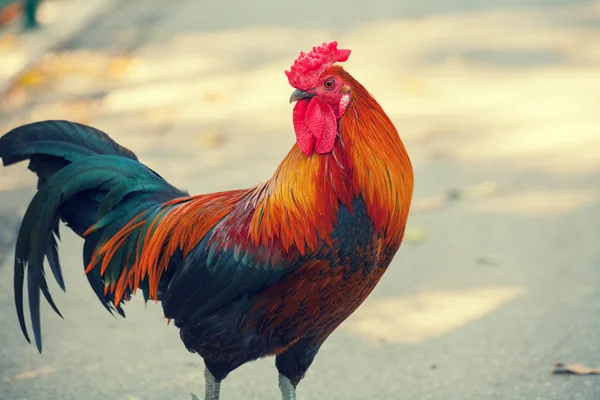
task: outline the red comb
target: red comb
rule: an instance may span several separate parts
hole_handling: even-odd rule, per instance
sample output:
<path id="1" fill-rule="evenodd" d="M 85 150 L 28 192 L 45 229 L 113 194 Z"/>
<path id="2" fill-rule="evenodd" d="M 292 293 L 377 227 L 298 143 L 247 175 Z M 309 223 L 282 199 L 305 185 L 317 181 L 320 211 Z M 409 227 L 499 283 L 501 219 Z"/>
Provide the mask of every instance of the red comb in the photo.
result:
<path id="1" fill-rule="evenodd" d="M 346 61 L 350 57 L 351 50 L 347 49 L 337 49 L 337 42 L 324 43 L 318 47 L 314 47 L 307 55 L 302 51 L 291 67 L 289 71 L 284 71 L 291 86 L 302 90 L 306 90 L 315 85 L 315 82 L 323 71 L 334 63 Z"/>

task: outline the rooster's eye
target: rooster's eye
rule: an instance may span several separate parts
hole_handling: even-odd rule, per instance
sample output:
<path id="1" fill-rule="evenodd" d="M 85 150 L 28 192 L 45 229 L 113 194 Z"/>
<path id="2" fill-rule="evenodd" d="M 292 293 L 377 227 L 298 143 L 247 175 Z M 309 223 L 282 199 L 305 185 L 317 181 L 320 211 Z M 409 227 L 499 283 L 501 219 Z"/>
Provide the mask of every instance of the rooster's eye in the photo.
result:
<path id="1" fill-rule="evenodd" d="M 327 90 L 332 90 L 334 89 L 336 85 L 336 81 L 332 78 L 328 78 L 328 79 L 324 81 L 324 88 Z"/>

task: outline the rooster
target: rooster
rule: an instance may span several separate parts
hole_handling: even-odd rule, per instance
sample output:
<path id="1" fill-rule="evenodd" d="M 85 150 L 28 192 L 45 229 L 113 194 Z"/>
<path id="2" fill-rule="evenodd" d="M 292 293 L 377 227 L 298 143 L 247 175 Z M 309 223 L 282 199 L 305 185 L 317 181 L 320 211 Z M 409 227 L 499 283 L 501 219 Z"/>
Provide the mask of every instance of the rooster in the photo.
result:
<path id="1" fill-rule="evenodd" d="M 206 400 L 219 400 L 220 384 L 236 367 L 265 356 L 274 356 L 283 400 L 296 399 L 296 388 L 328 336 L 359 307 L 375 287 L 401 245 L 413 193 L 413 174 L 410 159 L 392 122 L 369 92 L 338 64 L 349 59 L 350 50 L 338 49 L 335 41 L 301 53 L 286 75 L 292 87 L 293 119 L 296 142 L 270 179 L 249 189 L 191 196 L 176 188 L 139 161 L 135 155 L 95 128 L 66 121 L 45 121 L 19 127 L 0 138 L 0 155 L 5 166 L 29 159 L 29 167 L 38 177 L 38 190 L 25 213 L 17 239 L 14 266 L 15 303 L 22 332 L 29 342 L 23 307 L 24 280 L 27 280 L 32 332 L 38 349 L 41 353 L 40 292 L 57 314 L 61 315 L 47 287 L 44 258 L 60 287 L 65 290 L 57 248 L 60 220 L 84 240 L 84 265 L 89 284 L 106 310 L 124 315 L 122 305 L 139 289 L 146 300 L 160 301 L 166 318 L 173 321 L 186 348 L 205 359 Z"/>

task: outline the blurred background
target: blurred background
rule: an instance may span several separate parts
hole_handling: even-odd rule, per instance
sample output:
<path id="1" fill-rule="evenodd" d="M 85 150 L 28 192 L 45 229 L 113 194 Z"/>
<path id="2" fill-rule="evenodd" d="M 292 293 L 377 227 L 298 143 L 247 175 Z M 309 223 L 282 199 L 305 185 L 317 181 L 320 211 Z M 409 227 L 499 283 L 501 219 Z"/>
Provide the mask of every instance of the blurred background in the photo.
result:
<path id="1" fill-rule="evenodd" d="M 69 119 L 101 128 L 176 186 L 198 193 L 246 187 L 268 178 L 294 142 L 289 97 L 291 90 L 283 73 L 301 51 L 331 39 L 354 51 L 345 68 L 377 98 L 398 128 L 415 166 L 416 186 L 406 241 L 374 293 L 360 309 L 329 338 L 298 390 L 299 399 L 544 399 L 600 399 L 600 376 L 551 374 L 556 362 L 600 365 L 600 2 L 581 0 L 440 0 L 304 1 L 289 5 L 273 0 L 203 2 L 192 0 L 45 0 L 34 10 L 38 28 L 13 0 L 0 0 L 0 133 L 22 124 L 45 119 Z M 167 325 L 158 306 L 136 297 L 127 307 L 126 320 L 111 318 L 96 300 L 82 273 L 81 242 L 65 229 L 61 253 L 66 272 L 67 295 L 53 290 L 65 321 L 43 307 L 44 353 L 41 357 L 21 336 L 13 305 L 12 258 L 16 229 L 34 190 L 35 177 L 22 165 L 0 172 L 0 399 L 103 399 L 136 400 L 189 399 L 189 392 L 204 393 L 202 359 L 185 351 L 175 327 Z M 279 399 L 273 358 L 240 367 L 223 383 L 222 399 Z"/>

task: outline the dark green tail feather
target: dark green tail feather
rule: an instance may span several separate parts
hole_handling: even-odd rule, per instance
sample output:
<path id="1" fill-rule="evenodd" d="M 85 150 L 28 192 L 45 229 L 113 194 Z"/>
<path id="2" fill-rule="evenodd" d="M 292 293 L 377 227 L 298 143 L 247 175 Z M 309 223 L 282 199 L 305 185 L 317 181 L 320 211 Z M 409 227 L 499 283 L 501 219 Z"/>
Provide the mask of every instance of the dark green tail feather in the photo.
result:
<path id="1" fill-rule="evenodd" d="M 120 192 L 125 187 L 131 187 L 134 194 L 139 191 L 139 183 L 144 181 L 145 189 L 139 200 L 134 196 L 124 201 L 112 204 L 112 207 L 100 206 L 107 214 L 120 207 L 126 210 L 131 210 L 126 218 L 115 221 L 104 228 L 100 235 L 87 239 L 93 248 L 106 241 L 141 210 L 171 198 L 182 196 L 183 194 L 158 177 L 149 169 L 136 161 L 115 156 L 95 156 L 78 161 L 67 166 L 48 179 L 32 200 L 23 219 L 17 242 L 15 255 L 16 259 L 15 291 L 17 298 L 22 296 L 24 272 L 24 268 L 27 268 L 30 311 L 36 343 L 41 351 L 41 344 L 39 310 L 39 290 L 53 306 L 52 297 L 48 291 L 43 268 L 43 264 L 48 237 L 53 234 L 53 223 L 60 210 L 73 196 L 90 191 L 110 192 L 111 187 L 119 187 Z M 104 287 L 102 280 L 94 279 L 91 283 L 97 295 Z M 19 320 L 24 321 L 22 308 L 18 308 Z M 159 196 L 151 197 L 146 195 L 153 192 Z M 119 263 L 119 257 L 115 257 L 114 263 Z M 96 219 L 106 216 L 97 214 Z"/>
<path id="2" fill-rule="evenodd" d="M 0 156 L 6 166 L 28 159 L 32 156 L 38 156 L 42 155 L 51 156 L 72 162 L 95 155 L 115 155 L 136 160 L 138 159 L 133 152 L 117 144 L 105 133 L 92 127 L 64 120 L 52 120 L 29 124 L 14 129 L 0 139 Z M 42 167 L 48 167 L 46 162 Z"/>
<path id="3" fill-rule="evenodd" d="M 24 335 L 29 342 L 23 309 L 23 288 L 26 270 L 32 327 L 37 347 L 41 353 L 42 347 L 40 317 L 40 290 L 55 311 L 60 314 L 49 293 L 44 268 L 44 257 L 48 262 L 51 270 L 61 289 L 65 287 L 57 251 L 58 219 L 62 220 L 80 236 L 94 223 L 99 222 L 94 232 L 87 236 L 84 248 L 84 263 L 88 264 L 95 248 L 106 241 L 140 212 L 174 198 L 188 195 L 171 186 L 158 175 L 137 161 L 137 157 L 129 150 L 120 146 L 101 131 L 87 126 L 66 121 L 46 121 L 23 126 L 12 131 L 0 138 L 0 156 L 6 166 L 30 158 L 30 169 L 39 176 L 38 191 L 29 205 L 20 229 L 15 252 L 15 274 L 14 278 L 15 300 L 19 322 Z M 96 268 L 86 275 L 90 285 L 106 309 L 124 315 L 120 306 L 115 309 L 110 303 L 111 297 L 104 295 L 104 280 Z M 127 256 L 121 253 L 114 262 Z"/>
<path id="4" fill-rule="evenodd" d="M 46 258 L 50 267 L 54 277 L 58 284 L 60 288 L 64 291 L 66 290 L 59 259 L 58 254 L 58 245 L 57 240 L 60 240 L 59 227 L 59 218 L 55 218 L 52 225 L 53 234 L 49 235 L 47 240 L 48 240 L 46 247 Z"/>

